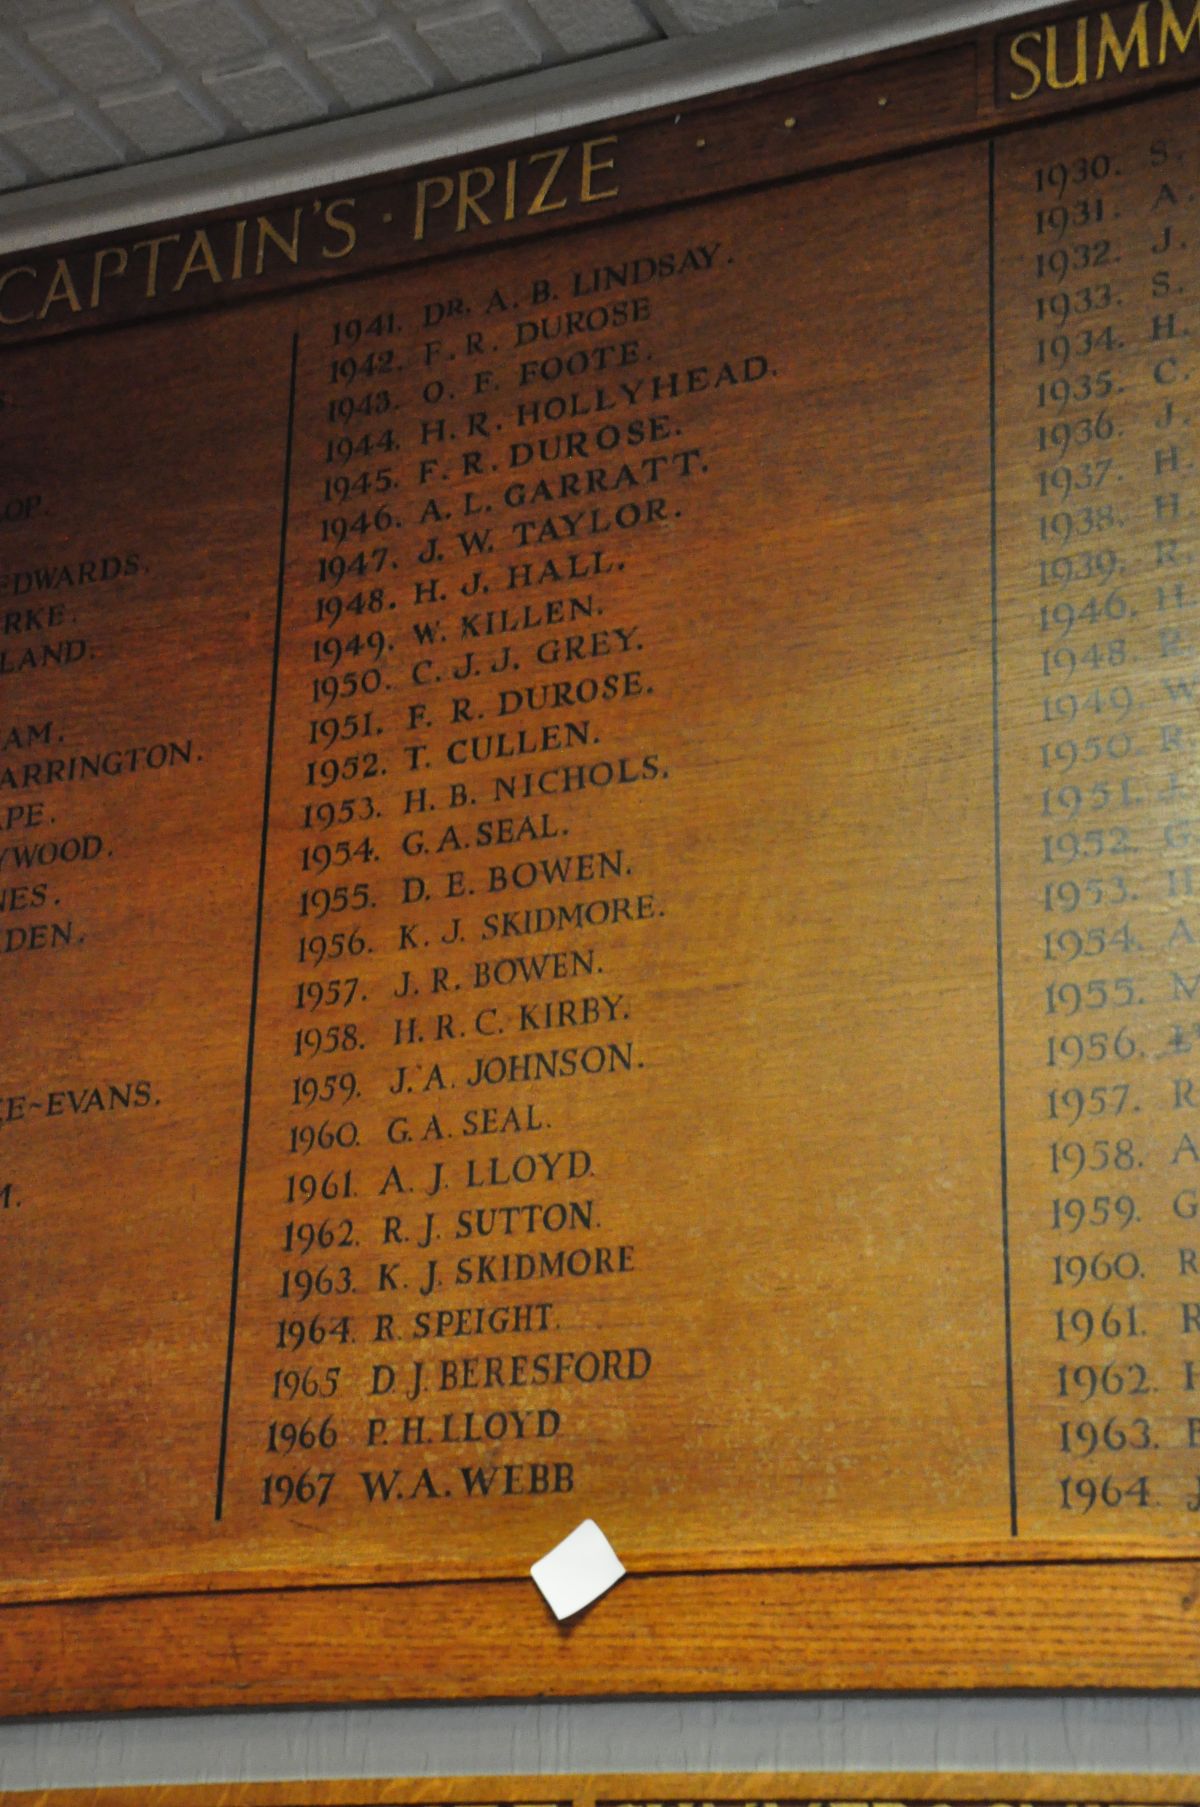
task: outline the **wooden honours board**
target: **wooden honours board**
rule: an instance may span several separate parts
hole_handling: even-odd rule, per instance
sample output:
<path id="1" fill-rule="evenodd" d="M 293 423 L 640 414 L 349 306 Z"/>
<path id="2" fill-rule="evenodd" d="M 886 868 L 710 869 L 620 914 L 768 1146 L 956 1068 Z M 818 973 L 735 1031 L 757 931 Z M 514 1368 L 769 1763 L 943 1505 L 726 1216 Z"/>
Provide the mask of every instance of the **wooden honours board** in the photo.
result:
<path id="1" fill-rule="evenodd" d="M 1192 1680 L 1200 1467 L 1200 824 L 1195 374 L 1199 16 L 1157 4 L 1034 24 L 469 165 L 8 260 L 0 279 L 0 998 L 0 1233 L 5 1385 L 0 1406 L 0 1689 L 6 1709 L 472 1691 Z M 526 1571 L 585 1516 L 600 1522 L 633 1578 L 569 1637 L 548 1621 Z"/>

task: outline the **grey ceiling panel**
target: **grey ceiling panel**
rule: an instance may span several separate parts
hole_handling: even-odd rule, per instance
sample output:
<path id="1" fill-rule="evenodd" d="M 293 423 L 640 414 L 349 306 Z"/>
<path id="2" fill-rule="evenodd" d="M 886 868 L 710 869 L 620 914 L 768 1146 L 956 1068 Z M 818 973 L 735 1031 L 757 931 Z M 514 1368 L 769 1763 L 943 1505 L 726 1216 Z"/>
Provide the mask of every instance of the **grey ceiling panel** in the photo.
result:
<path id="1" fill-rule="evenodd" d="M 57 177 L 122 166 L 469 87 L 634 45 L 721 27 L 776 8 L 776 0 L 86 0 L 0 0 L 0 182 L 7 188 L 34 186 Z"/>

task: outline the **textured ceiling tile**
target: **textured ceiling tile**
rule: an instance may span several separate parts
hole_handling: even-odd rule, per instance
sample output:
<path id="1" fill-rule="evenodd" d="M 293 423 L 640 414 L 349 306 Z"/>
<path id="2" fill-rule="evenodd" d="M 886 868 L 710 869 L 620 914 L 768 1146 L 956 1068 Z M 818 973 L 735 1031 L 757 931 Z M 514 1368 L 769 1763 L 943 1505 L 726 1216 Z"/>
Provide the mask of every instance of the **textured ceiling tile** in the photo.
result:
<path id="1" fill-rule="evenodd" d="M 419 21 L 420 34 L 458 80 L 465 83 L 487 80 L 536 66 L 541 62 L 540 52 L 506 9 L 496 6 L 462 16 Z"/>
<path id="2" fill-rule="evenodd" d="M 246 12 L 232 0 L 153 0 L 140 8 L 139 17 L 144 26 L 161 42 L 170 55 L 188 67 L 211 67 L 251 55 L 262 48 L 265 39 Z"/>
<path id="3" fill-rule="evenodd" d="M 223 128 L 209 113 L 198 106 L 176 81 L 170 81 L 146 92 L 105 103 L 103 109 L 106 116 L 148 156 L 168 155 L 219 141 L 224 135 Z"/>
<path id="4" fill-rule="evenodd" d="M 87 17 L 71 17 L 28 31 L 29 41 L 66 79 L 87 94 L 93 95 L 143 79 L 158 72 L 158 63 L 116 20 L 104 14 L 95 13 Z"/>
<path id="5" fill-rule="evenodd" d="M 658 38 L 662 35 L 658 27 L 630 0 L 592 0 L 584 7 L 575 0 L 531 0 L 531 4 L 543 23 L 556 37 L 569 55 L 584 55 Z"/>
<path id="6" fill-rule="evenodd" d="M 668 0 L 671 12 L 676 16 L 683 31 L 700 33 L 722 29 L 775 13 L 777 9 L 776 0 Z"/>
<path id="7" fill-rule="evenodd" d="M 281 28 L 305 41 L 332 38 L 338 33 L 374 21 L 378 11 L 372 0 L 260 0 L 263 9 Z"/>
<path id="8" fill-rule="evenodd" d="M 266 58 L 245 69 L 220 72 L 205 77 L 206 86 L 248 130 L 266 132 L 323 118 L 328 113 L 324 102 L 277 58 Z"/>
<path id="9" fill-rule="evenodd" d="M 82 0 L 0 0 L 0 23 L 37 23 L 46 21 L 49 17 L 67 13 L 81 13 L 87 10 Z"/>
<path id="10" fill-rule="evenodd" d="M 430 91 L 433 84 L 409 53 L 388 33 L 382 31 L 369 38 L 310 53 L 310 60 L 352 109 L 374 107 Z"/>
<path id="11" fill-rule="evenodd" d="M 0 44 L 0 115 L 15 112 L 31 111 L 46 103 L 55 91 L 49 81 L 35 70 L 31 64 L 11 53 L 4 45 Z"/>
<path id="12" fill-rule="evenodd" d="M 52 176 L 128 164 L 211 142 L 236 140 L 475 84 L 613 50 L 697 34 L 730 31 L 761 18 L 788 14 L 796 23 L 815 6 L 836 15 L 838 0 L 0 0 L 0 140 L 10 119 L 8 185 L 33 187 Z M 911 12 L 918 0 L 854 0 L 858 10 L 876 6 L 882 14 Z M 948 10 L 954 0 L 925 0 L 931 13 Z M 35 148 L 26 156 L 15 135 L 18 128 Z"/>
<path id="13" fill-rule="evenodd" d="M 15 188 L 23 185 L 25 181 L 24 172 L 18 164 L 0 148 L 0 191 Z"/>
<path id="14" fill-rule="evenodd" d="M 3 134 L 18 152 L 48 177 L 63 177 L 112 166 L 124 160 L 116 144 L 72 109 L 61 107 L 35 118 L 6 122 Z"/>

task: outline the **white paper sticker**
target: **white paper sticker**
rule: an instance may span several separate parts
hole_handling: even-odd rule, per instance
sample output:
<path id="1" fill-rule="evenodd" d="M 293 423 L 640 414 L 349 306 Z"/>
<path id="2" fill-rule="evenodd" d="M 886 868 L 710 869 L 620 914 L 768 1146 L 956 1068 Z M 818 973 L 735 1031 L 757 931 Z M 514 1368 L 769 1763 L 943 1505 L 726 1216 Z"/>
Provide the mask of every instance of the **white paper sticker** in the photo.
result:
<path id="1" fill-rule="evenodd" d="M 610 1589 L 626 1572 L 610 1543 L 596 1523 L 590 1519 L 585 1521 L 530 1569 L 532 1578 L 558 1620 L 563 1620 L 581 1611 Z"/>

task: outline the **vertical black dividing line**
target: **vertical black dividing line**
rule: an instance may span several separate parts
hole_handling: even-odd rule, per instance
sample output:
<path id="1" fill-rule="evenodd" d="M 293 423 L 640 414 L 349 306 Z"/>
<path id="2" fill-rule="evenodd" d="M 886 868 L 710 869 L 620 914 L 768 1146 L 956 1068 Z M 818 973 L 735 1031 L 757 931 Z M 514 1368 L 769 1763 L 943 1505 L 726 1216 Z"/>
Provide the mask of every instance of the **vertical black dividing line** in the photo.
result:
<path id="1" fill-rule="evenodd" d="M 277 577 L 276 606 L 265 763 L 259 873 L 248 1028 L 242 1128 L 232 1266 L 228 1333 L 219 1454 L 216 1484 L 215 1521 L 222 1519 L 231 1397 L 250 1124 L 271 795 L 289 514 L 299 334 L 294 332 L 292 341 Z"/>
<path id="2" fill-rule="evenodd" d="M 1003 1260 L 1010 1525 L 1010 1535 L 1018 1535 L 1018 1515 L 1014 1391 L 1010 1239 L 1009 1234 L 1002 878 L 998 576 L 996 303 L 996 221 L 995 140 L 989 140 L 988 157 L 990 522 L 993 781 L 993 825 L 994 853 L 1001 1221 Z"/>

